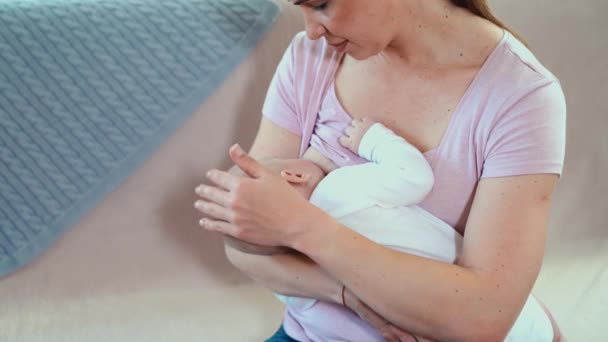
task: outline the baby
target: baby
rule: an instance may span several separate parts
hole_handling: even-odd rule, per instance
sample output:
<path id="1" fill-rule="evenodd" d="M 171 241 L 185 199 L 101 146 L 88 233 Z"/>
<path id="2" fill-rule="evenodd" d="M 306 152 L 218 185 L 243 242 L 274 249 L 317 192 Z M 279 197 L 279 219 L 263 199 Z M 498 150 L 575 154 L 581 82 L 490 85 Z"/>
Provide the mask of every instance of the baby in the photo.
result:
<path id="1" fill-rule="evenodd" d="M 301 194 L 306 199 L 352 229 L 376 242 L 412 253 L 454 263 L 456 250 L 461 244 L 461 236 L 446 223 L 414 205 L 426 197 L 433 185 L 433 173 L 424 156 L 414 147 L 382 125 L 367 118 L 353 121 L 349 136 L 342 137 L 341 144 L 370 161 L 369 163 L 338 168 L 326 175 L 321 167 L 306 158 L 315 152 L 313 148 L 309 148 L 302 159 L 271 159 L 259 161 L 262 165 L 278 174 Z M 251 245 L 229 237 L 227 243 L 245 252 L 264 255 L 289 252 L 288 248 Z M 381 212 L 382 220 L 377 219 L 375 211 Z"/>
<path id="2" fill-rule="evenodd" d="M 305 159 L 276 159 L 264 161 L 263 165 L 276 172 L 314 205 L 320 208 L 344 225 L 375 242 L 396 250 L 448 263 L 454 263 L 460 253 L 463 237 L 448 224 L 417 206 L 431 191 L 434 181 L 432 169 L 420 151 L 384 126 L 369 119 L 354 120 L 340 143 L 370 162 L 363 164 L 338 168 L 325 175 L 323 169 L 313 162 Z M 550 320 L 534 297 L 530 296 L 505 341 L 552 341 L 553 333 Z M 276 295 L 293 310 L 304 315 L 314 315 L 316 299 Z M 290 250 L 282 247 L 258 247 L 245 244 L 239 247 L 249 248 L 248 252 L 260 254 L 284 253 Z M 238 245 L 239 241 L 233 239 L 229 243 Z"/>

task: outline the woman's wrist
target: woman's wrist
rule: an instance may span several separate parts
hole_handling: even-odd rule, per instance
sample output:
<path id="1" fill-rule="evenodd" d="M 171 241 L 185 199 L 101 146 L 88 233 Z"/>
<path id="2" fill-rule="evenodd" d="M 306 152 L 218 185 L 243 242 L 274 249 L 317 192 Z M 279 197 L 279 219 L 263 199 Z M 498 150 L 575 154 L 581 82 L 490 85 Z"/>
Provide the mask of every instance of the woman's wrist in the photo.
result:
<path id="1" fill-rule="evenodd" d="M 348 287 L 344 286 L 343 290 L 342 299 L 343 300 L 342 305 L 343 305 L 347 308 L 354 310 L 356 307 L 355 302 L 360 299 L 354 295 L 354 294 Z"/>
<path id="2" fill-rule="evenodd" d="M 337 281 L 335 281 L 335 285 L 332 290 L 332 291 L 329 295 L 329 301 L 336 304 L 340 305 L 344 305 L 343 296 L 343 290 L 345 287 L 341 282 Z"/>
<path id="3" fill-rule="evenodd" d="M 288 244 L 288 246 L 310 257 L 316 253 L 320 248 L 324 248 L 325 243 L 331 240 L 332 232 L 336 230 L 339 223 L 333 218 L 318 208 L 311 205 L 311 210 L 306 214 L 302 215 L 298 215 L 298 219 L 296 223 L 296 229 L 299 233 L 295 234 L 292 239 Z"/>

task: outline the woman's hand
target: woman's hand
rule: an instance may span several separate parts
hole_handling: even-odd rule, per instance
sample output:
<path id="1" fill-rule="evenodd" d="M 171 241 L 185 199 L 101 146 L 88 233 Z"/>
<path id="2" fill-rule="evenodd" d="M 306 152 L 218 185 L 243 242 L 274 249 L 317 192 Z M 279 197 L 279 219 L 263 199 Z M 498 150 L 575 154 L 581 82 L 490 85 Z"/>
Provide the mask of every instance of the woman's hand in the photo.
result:
<path id="1" fill-rule="evenodd" d="M 366 321 L 374 328 L 389 342 L 413 342 L 422 341 L 413 335 L 398 328 L 382 317 L 370 308 L 363 302 L 352 292 L 347 288 L 344 289 L 344 302 L 345 306 L 352 310 L 362 319 Z"/>
<path id="2" fill-rule="evenodd" d="M 285 181 L 279 176 L 265 168 L 241 149 L 237 144 L 229 149 L 229 154 L 234 163 L 251 178 L 236 176 L 220 170 L 212 170 L 207 173 L 207 177 L 215 186 L 199 185 L 195 191 L 202 197 L 195 204 L 196 208 L 207 216 L 200 220 L 200 225 L 209 230 L 222 233 L 250 243 L 267 246 L 282 246 L 293 247 L 293 243 L 299 235 L 309 230 L 308 224 L 324 213 L 320 210 L 313 206 Z"/>

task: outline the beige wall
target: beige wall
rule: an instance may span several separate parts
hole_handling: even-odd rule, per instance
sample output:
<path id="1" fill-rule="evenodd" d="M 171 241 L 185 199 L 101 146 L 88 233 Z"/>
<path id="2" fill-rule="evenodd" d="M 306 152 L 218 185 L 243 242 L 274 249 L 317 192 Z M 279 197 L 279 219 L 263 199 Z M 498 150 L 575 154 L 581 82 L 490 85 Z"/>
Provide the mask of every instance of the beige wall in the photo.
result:
<path id="1" fill-rule="evenodd" d="M 560 210 L 553 217 L 567 221 L 578 210 L 575 204 L 594 202 L 604 199 L 604 203 L 608 202 L 608 182 L 600 179 L 608 170 L 608 23 L 605 19 L 608 8 L 608 0 L 589 0 L 567 1 L 539 0 L 518 1 L 508 0 L 490 0 L 498 16 L 524 37 L 537 57 L 561 80 L 566 95 L 568 107 L 568 137 L 566 169 L 560 191 L 567 191 L 571 194 L 566 201 L 561 201 L 555 206 Z M 608 234 L 608 210 L 592 210 L 583 222 L 577 222 L 577 229 L 572 229 L 578 234 L 602 224 L 606 229 L 604 233 Z"/>
<path id="2" fill-rule="evenodd" d="M 603 326 L 608 312 L 608 183 L 605 178 L 608 173 L 608 24 L 605 17 L 608 12 L 608 0 L 583 0 L 571 1 L 537 0 L 516 1 L 512 0 L 489 0 L 497 15 L 525 38 L 536 56 L 561 80 L 568 103 L 567 153 L 565 170 L 553 208 L 546 261 L 535 291 L 551 308 L 569 338 L 574 341 L 591 341 L 608 340 L 608 330 Z"/>

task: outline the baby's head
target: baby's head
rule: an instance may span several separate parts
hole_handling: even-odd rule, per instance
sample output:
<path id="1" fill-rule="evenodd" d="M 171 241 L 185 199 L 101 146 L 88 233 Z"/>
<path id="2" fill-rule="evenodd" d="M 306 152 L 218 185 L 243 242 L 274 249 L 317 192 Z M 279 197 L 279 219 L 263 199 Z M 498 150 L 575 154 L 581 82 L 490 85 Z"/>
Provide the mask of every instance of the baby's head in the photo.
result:
<path id="1" fill-rule="evenodd" d="M 325 173 L 318 165 L 311 161 L 303 159 L 278 159 L 276 158 L 259 161 L 262 165 L 279 175 L 297 190 L 302 196 L 308 200 L 319 182 L 325 177 Z"/>

